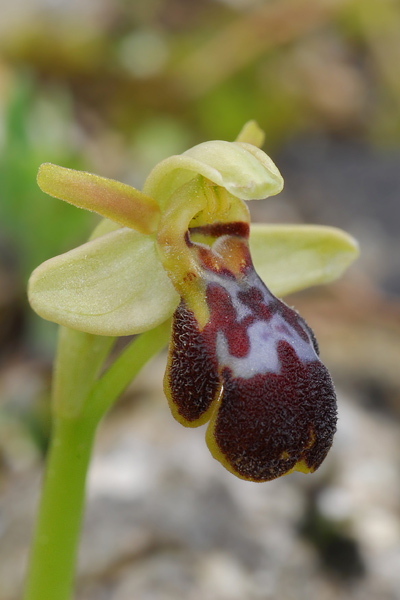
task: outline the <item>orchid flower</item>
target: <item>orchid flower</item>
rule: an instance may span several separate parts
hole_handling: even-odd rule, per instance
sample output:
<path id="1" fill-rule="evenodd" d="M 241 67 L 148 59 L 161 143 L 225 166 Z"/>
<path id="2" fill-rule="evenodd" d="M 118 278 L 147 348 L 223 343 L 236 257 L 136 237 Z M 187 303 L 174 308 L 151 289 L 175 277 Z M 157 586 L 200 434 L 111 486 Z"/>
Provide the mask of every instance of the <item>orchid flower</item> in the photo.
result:
<path id="1" fill-rule="evenodd" d="M 320 466 L 331 445 L 336 426 L 336 397 L 329 373 L 319 358 L 318 346 L 311 329 L 297 313 L 276 297 L 313 285 L 329 282 L 340 276 L 357 255 L 357 244 L 348 234 L 331 227 L 291 225 L 251 225 L 246 201 L 263 199 L 281 192 L 283 180 L 272 160 L 259 148 L 264 136 L 254 122 L 247 123 L 235 142 L 213 141 L 197 145 L 184 153 L 164 160 L 151 171 L 141 192 L 125 184 L 83 172 L 79 172 L 49 164 L 40 166 L 38 185 L 48 194 L 104 216 L 89 242 L 39 266 L 30 278 L 29 299 L 34 310 L 42 317 L 68 327 L 100 336 L 134 335 L 151 330 L 173 316 L 164 388 L 174 418 L 190 428 L 209 422 L 205 439 L 213 456 L 238 477 L 252 481 L 267 481 L 296 470 L 310 473 Z"/>

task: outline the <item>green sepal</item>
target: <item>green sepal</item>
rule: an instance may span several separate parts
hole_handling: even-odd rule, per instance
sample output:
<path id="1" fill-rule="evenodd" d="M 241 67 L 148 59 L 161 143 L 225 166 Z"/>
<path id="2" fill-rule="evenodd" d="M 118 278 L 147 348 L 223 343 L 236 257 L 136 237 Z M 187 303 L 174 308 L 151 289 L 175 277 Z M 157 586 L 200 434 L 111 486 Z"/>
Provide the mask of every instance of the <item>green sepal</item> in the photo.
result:
<path id="1" fill-rule="evenodd" d="M 268 288 L 277 296 L 283 296 L 311 286 L 328 283 L 340 277 L 347 268 L 357 257 L 359 252 L 356 240 L 342 230 L 330 227 L 307 225 L 266 225 L 252 224 L 250 231 L 250 249 L 255 269 Z"/>
<path id="2" fill-rule="evenodd" d="M 144 235 L 127 228 L 121 228 L 95 239 L 71 251 L 47 261 L 38 267 L 31 276 L 28 290 L 29 300 L 34 310 L 45 319 L 79 330 L 100 335 L 129 335 L 143 332 L 157 326 L 170 316 L 178 304 L 179 297 L 162 266 L 155 247 L 154 236 Z"/>
<path id="3" fill-rule="evenodd" d="M 280 192 L 283 187 L 283 180 L 279 171 L 273 162 L 263 151 L 248 143 L 242 142 L 211 141 L 197 145 L 180 155 L 170 157 L 159 163 L 151 172 L 146 180 L 143 189 L 145 194 L 157 200 L 163 211 L 173 193 L 180 187 L 198 175 L 201 175 L 215 184 L 224 188 L 233 195 L 242 200 L 262 199 Z"/>

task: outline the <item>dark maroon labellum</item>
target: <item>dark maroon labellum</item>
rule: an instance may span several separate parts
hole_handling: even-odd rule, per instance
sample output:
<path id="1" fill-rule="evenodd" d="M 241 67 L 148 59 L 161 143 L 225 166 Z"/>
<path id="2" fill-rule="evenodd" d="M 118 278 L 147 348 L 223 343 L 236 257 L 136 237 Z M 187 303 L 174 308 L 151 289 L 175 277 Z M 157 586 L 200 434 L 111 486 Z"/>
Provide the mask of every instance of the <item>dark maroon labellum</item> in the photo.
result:
<path id="1" fill-rule="evenodd" d="M 194 313 L 183 300 L 174 315 L 169 361 L 165 382 L 166 391 L 174 416 L 185 425 L 196 426 L 211 419 L 207 433 L 207 442 L 212 453 L 224 466 L 242 478 L 254 481 L 268 481 L 294 470 L 306 472 L 313 471 L 319 467 L 331 446 L 336 427 L 336 399 L 332 382 L 327 370 L 318 357 L 318 347 L 312 332 L 305 322 L 296 312 L 272 295 L 254 271 L 247 250 L 242 253 L 241 267 L 234 272 L 229 267 L 215 268 L 213 260 L 202 255 L 213 252 L 200 247 L 199 254 L 204 269 L 205 299 L 209 317 L 202 330 Z M 230 254 L 225 264 L 233 264 Z"/>

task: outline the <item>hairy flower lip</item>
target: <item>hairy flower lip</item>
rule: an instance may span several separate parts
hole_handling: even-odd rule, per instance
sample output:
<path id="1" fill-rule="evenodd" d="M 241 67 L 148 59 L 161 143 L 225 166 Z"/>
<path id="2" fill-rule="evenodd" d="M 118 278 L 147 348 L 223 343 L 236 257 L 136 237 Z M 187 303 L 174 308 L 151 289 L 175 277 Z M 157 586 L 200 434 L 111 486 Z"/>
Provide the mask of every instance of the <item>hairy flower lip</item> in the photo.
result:
<path id="1" fill-rule="evenodd" d="M 241 236 L 234 230 L 218 239 L 216 246 L 207 247 L 193 242 L 191 249 L 198 258 L 199 276 L 182 286 L 182 299 L 174 314 L 164 388 L 173 415 L 183 426 L 194 427 L 209 422 L 206 438 L 211 453 L 224 467 L 242 479 L 261 482 L 271 480 L 293 471 L 311 472 L 319 467 L 331 446 L 336 426 L 336 400 L 333 385 L 327 370 L 318 358 L 318 347 L 313 333 L 303 319 L 292 309 L 273 296 L 255 272 L 248 248 L 248 233 Z M 195 293 L 199 297 L 192 309 L 189 303 Z"/>

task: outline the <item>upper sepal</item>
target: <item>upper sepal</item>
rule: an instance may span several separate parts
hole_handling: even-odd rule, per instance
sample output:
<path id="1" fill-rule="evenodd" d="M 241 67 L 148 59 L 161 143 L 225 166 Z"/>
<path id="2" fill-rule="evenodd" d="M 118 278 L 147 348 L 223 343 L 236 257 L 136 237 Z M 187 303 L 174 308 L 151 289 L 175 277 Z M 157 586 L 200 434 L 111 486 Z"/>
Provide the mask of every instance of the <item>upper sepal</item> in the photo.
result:
<path id="1" fill-rule="evenodd" d="M 255 146 L 244 142 L 209 141 L 198 145 L 180 155 L 170 157 L 159 163 L 151 172 L 146 180 L 143 190 L 146 194 L 156 199 L 162 210 L 167 206 L 168 200 L 177 189 L 198 175 L 201 175 L 215 184 L 225 189 L 236 197 L 242 200 L 262 199 L 280 192 L 283 186 L 283 180 L 279 171 L 273 162 L 265 153 Z"/>

